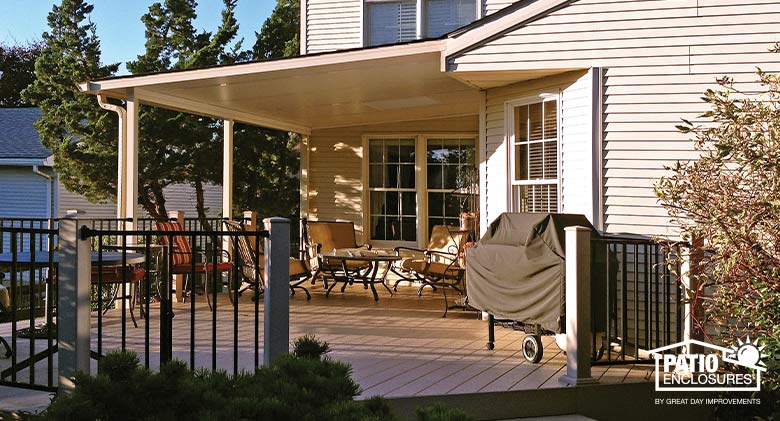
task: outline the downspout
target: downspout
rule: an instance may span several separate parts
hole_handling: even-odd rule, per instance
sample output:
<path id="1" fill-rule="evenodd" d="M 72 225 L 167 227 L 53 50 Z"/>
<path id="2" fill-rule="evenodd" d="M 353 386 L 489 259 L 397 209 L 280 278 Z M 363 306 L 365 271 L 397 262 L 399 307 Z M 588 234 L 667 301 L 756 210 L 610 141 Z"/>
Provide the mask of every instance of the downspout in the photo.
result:
<path id="1" fill-rule="evenodd" d="M 100 107 L 106 110 L 115 112 L 118 116 L 118 157 L 117 161 L 118 165 L 117 192 L 117 218 L 122 219 L 126 218 L 126 209 L 125 205 L 126 201 L 124 196 L 125 186 L 125 155 L 127 124 L 127 118 L 126 109 L 121 106 L 112 104 L 108 102 L 104 94 L 97 94 L 97 101 Z"/>
<path id="2" fill-rule="evenodd" d="M 47 219 L 49 220 L 49 224 L 51 223 L 51 219 L 55 217 L 54 215 L 55 213 L 53 209 L 54 206 L 52 198 L 53 194 L 53 187 L 54 177 L 43 172 L 39 170 L 39 165 L 33 165 L 32 168 L 33 173 L 47 179 L 48 180 L 47 187 L 48 192 L 47 197 L 47 210 L 48 214 Z M 51 229 L 51 226 L 47 227 Z"/>

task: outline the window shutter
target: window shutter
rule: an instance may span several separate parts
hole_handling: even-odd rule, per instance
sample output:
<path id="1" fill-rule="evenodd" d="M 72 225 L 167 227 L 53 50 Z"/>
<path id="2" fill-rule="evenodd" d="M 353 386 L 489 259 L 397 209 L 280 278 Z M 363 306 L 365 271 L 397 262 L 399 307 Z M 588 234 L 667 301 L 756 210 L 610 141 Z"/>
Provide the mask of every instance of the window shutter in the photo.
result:
<path id="1" fill-rule="evenodd" d="M 470 23 L 476 20 L 476 5 L 475 0 L 425 0 L 426 30 L 426 37 L 431 38 L 438 37 Z"/>

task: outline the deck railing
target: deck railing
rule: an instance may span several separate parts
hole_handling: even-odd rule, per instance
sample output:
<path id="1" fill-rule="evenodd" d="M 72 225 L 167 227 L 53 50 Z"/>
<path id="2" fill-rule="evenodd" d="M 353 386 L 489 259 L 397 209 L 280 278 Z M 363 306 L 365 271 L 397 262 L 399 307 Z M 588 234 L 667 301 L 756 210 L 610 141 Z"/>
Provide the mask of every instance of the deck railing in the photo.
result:
<path id="1" fill-rule="evenodd" d="M 256 368 L 269 354 L 259 341 L 277 338 L 276 334 L 262 335 L 260 305 L 254 290 L 251 305 L 242 304 L 241 320 L 250 320 L 251 327 L 239 324 L 239 298 L 243 281 L 263 286 L 261 279 L 283 278 L 283 298 L 287 300 L 289 241 L 277 240 L 284 249 L 275 258 L 284 263 L 273 265 L 283 275 L 261 272 L 259 259 L 249 271 L 247 263 L 221 250 L 223 244 L 230 244 L 232 250 L 238 250 L 240 241 L 250 242 L 255 250 L 270 250 L 269 231 L 238 232 L 222 231 L 222 218 L 212 220 L 214 224 L 211 231 L 203 231 L 194 218 L 186 223 L 183 231 L 159 231 L 151 220 L 144 229 L 128 230 L 117 220 L 98 222 L 91 220 L 76 221 L 80 228 L 78 236 L 91 250 L 90 278 L 86 288 L 92 290 L 90 302 L 70 306 L 79 295 L 61 296 L 62 291 L 73 293 L 72 277 L 64 277 L 60 271 L 64 251 L 74 246 L 60 238 L 64 222 L 52 220 L 14 222 L 15 226 L 0 225 L 0 235 L 7 240 L 7 248 L 1 253 L 0 266 L 3 287 L 8 293 L 7 306 L 0 306 L 0 337 L 7 338 L 9 355 L 7 363 L 0 362 L 0 383 L 50 390 L 58 387 L 57 364 L 53 356 L 59 349 L 61 327 L 70 323 L 76 308 L 89 307 L 92 321 L 90 355 L 98 359 L 111 350 L 129 350 L 137 353 L 145 366 L 154 369 L 175 357 L 186 361 L 191 368 L 223 369 L 237 373 L 241 370 Z M 159 243 L 176 244 L 176 237 L 185 239 L 192 247 L 185 269 L 173 259 L 182 256 L 177 247 L 163 246 Z M 175 273 L 183 275 L 188 281 L 182 286 L 187 305 L 177 305 L 174 313 Z M 65 311 L 68 317 L 62 321 L 57 298 L 68 300 Z M 286 229 L 277 228 L 276 236 L 289 237 L 289 223 L 283 223 Z M 232 336 L 220 326 L 228 318 Z M 254 272 L 254 279 L 247 279 L 247 272 Z M 173 326 L 173 317 L 177 316 L 177 331 Z M 285 337 L 282 341 L 286 350 L 289 339 Z M 283 309 L 282 299 L 274 308 Z M 38 228 L 41 224 L 59 228 Z M 264 266 L 271 269 L 267 260 Z"/>
<path id="2" fill-rule="evenodd" d="M 678 278 L 680 258 L 669 259 L 670 254 L 679 256 L 682 244 L 668 242 L 660 242 L 644 236 L 628 236 L 606 235 L 592 241 L 591 248 L 597 265 L 605 270 L 594 271 L 592 282 L 594 286 L 593 297 L 594 350 L 601 348 L 617 350 L 617 356 L 610 352 L 606 353 L 604 363 L 652 361 L 647 353 L 648 350 L 681 341 L 683 336 L 683 296 Z"/>

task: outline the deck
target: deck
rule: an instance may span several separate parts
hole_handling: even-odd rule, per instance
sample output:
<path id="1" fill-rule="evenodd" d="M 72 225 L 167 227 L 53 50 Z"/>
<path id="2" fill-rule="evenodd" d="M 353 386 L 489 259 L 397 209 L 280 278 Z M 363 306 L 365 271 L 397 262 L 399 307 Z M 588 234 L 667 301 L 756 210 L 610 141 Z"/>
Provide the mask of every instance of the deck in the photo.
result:
<path id="1" fill-rule="evenodd" d="M 291 298 L 290 339 L 311 333 L 331 344 L 331 357 L 352 364 L 354 378 L 362 387 L 362 396 L 400 397 L 511 391 L 561 387 L 557 379 L 565 372 L 565 357 L 551 338 L 544 338 L 544 358 L 538 365 L 525 362 L 520 352 L 521 332 L 496 327 L 496 350 L 486 351 L 487 325 L 473 312 L 451 310 L 446 318 L 442 318 L 443 300 L 440 293 L 427 290 L 421 298 L 416 295 L 416 288 L 402 285 L 393 297 L 381 288 L 379 302 L 374 302 L 370 294 L 360 286 L 350 286 L 343 295 L 337 289 L 327 298 L 320 283 L 310 288 L 313 298 L 308 303 L 301 293 Z M 233 310 L 225 294 L 219 294 L 217 332 L 217 363 L 220 368 L 233 369 Z M 239 300 L 239 369 L 251 369 L 254 359 L 254 304 L 248 294 Z M 195 364 L 209 368 L 212 360 L 212 329 L 211 314 L 203 296 L 196 296 L 196 325 Z M 592 373 L 603 385 L 651 381 L 653 367 L 644 365 L 595 366 Z M 176 303 L 174 307 L 174 357 L 188 360 L 190 343 L 190 303 Z M 103 352 L 118 348 L 121 336 L 121 310 L 111 310 L 103 318 Z M 145 320 L 140 320 L 138 329 L 133 327 L 127 317 L 126 348 L 143 354 Z M 150 363 L 153 368 L 158 364 L 157 313 L 153 304 L 150 325 L 151 347 Z M 47 361 L 43 360 L 36 365 L 35 376 L 38 382 L 46 383 Z M 28 355 L 28 341 L 19 339 L 19 355 Z M 260 343 L 262 348 L 262 303 L 259 303 Z M 0 325 L 0 334 L 8 336 L 10 324 Z M 10 366 L 10 359 L 0 359 L 0 368 Z M 19 373 L 20 379 L 29 379 L 29 372 L 25 369 Z M 44 349 L 45 341 L 36 341 L 36 350 Z M 98 347 L 93 333 L 93 349 Z M 97 322 L 93 320 L 93 332 Z"/>

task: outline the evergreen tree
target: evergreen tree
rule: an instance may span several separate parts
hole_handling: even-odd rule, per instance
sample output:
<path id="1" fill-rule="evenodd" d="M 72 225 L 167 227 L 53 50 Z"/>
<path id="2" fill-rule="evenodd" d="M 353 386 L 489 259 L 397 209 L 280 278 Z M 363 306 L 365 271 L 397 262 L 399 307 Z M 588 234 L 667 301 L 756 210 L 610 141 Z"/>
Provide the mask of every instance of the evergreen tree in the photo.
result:
<path id="1" fill-rule="evenodd" d="M 36 80 L 22 92 L 22 98 L 41 109 L 42 118 L 34 124 L 45 146 L 54 153 L 55 170 L 59 173 L 60 180 L 68 190 L 81 194 L 94 202 L 114 198 L 116 187 L 117 119 L 110 113 L 100 108 L 93 97 L 79 93 L 77 83 L 108 77 L 115 74 L 118 64 L 103 65 L 100 60 L 101 53 L 95 25 L 87 19 L 94 7 L 81 0 L 63 0 L 59 6 L 55 5 L 47 17 L 50 31 L 43 34 L 43 47 L 35 65 Z"/>
<path id="2" fill-rule="evenodd" d="M 166 211 L 163 187 L 175 183 L 189 183 L 195 188 L 198 215 L 205 223 L 204 186 L 210 182 L 221 183 L 221 161 L 213 157 L 221 155 L 221 123 L 208 118 L 142 105 L 139 117 L 140 137 L 139 162 L 142 166 L 138 172 L 151 175 L 141 183 L 139 179 L 140 201 L 152 216 L 165 217 Z M 152 4 L 142 20 L 146 28 L 146 51 L 134 61 L 126 64 L 133 75 L 171 70 L 186 70 L 212 65 L 234 63 L 240 43 L 230 49 L 229 44 L 235 38 L 238 28 L 234 15 L 236 0 L 225 0 L 221 24 L 216 33 L 196 31 L 193 22 L 197 16 L 196 11 L 197 3 L 193 0 L 167 0 Z"/>
<path id="3" fill-rule="evenodd" d="M 299 208 L 299 182 L 298 175 L 300 166 L 299 155 L 297 148 L 301 138 L 297 134 L 245 125 L 235 124 L 235 142 L 236 146 L 234 174 L 235 181 L 234 196 L 236 210 L 245 209 L 255 210 L 262 215 L 277 215 L 297 219 Z M 279 0 L 271 16 L 264 22 L 261 32 L 256 33 L 256 39 L 251 58 L 255 60 L 274 59 L 299 55 L 299 28 L 300 6 L 299 0 Z M 293 230 L 299 225 L 293 224 Z"/>

